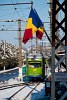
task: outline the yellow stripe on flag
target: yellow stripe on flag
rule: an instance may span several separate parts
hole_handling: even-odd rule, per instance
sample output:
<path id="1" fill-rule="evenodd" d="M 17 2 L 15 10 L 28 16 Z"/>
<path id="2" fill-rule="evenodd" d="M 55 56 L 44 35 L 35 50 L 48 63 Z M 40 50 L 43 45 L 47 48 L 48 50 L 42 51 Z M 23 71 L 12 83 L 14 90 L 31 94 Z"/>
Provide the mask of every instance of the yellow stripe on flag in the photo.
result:
<path id="1" fill-rule="evenodd" d="M 30 29 L 31 27 L 32 31 L 32 35 L 33 34 L 37 31 L 37 26 L 36 28 L 32 22 L 32 18 L 28 18 L 28 23 L 27 21 L 26 29 Z"/>

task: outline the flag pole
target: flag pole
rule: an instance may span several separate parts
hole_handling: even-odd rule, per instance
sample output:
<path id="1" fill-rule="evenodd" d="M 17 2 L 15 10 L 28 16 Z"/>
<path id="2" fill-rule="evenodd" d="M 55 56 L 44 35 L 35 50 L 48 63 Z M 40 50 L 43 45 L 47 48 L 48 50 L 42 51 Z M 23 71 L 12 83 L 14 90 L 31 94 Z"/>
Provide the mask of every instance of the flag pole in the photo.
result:
<path id="1" fill-rule="evenodd" d="M 33 1 L 31 1 L 31 10 L 33 7 Z"/>

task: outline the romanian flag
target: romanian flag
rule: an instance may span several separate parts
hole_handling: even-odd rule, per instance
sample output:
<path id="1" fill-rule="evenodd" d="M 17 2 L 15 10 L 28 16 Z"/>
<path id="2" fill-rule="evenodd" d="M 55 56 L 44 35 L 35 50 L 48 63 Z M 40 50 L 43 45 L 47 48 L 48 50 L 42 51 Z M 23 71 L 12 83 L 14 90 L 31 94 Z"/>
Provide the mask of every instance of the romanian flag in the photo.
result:
<path id="1" fill-rule="evenodd" d="M 37 31 L 38 26 L 38 22 L 36 16 L 36 15 L 33 9 L 31 9 L 28 20 L 26 26 L 26 27 L 23 38 L 23 43 L 26 44 L 28 40 L 33 38 L 33 34 Z"/>
<path id="2" fill-rule="evenodd" d="M 36 32 L 36 37 L 40 39 L 41 39 L 44 32 L 44 27 L 42 22 L 37 13 L 35 9 L 34 8 L 34 11 L 32 7 L 31 9 L 28 20 L 26 26 L 26 27 L 23 38 L 23 43 L 26 44 L 28 40 L 33 38 L 34 33 Z"/>
<path id="3" fill-rule="evenodd" d="M 44 26 L 42 22 L 35 9 L 34 8 L 34 12 L 35 12 L 38 23 L 38 28 L 36 32 L 36 37 L 40 39 L 42 39 L 42 38 L 44 31 Z"/>

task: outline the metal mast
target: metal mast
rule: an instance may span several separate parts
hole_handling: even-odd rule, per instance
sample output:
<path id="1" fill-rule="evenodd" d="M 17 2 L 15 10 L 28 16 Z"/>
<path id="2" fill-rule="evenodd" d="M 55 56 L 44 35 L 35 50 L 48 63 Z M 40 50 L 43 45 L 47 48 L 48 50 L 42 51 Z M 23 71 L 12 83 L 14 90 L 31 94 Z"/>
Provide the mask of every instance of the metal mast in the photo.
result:
<path id="1" fill-rule="evenodd" d="M 59 0 L 52 0 L 52 68 L 50 69 L 52 69 L 51 84 L 51 100 L 55 100 L 55 82 L 60 80 L 58 80 L 58 74 L 60 79 L 63 83 L 64 81 L 64 83 L 67 89 L 67 83 L 66 85 L 67 80 L 63 79 L 67 76 L 67 8 L 66 3 L 67 5 L 67 0 L 63 0 L 61 3 Z M 60 72 L 55 73 L 55 69 L 58 65 L 59 67 L 60 62 L 61 64 L 66 70 L 66 72 L 61 72 L 61 74 L 60 73 Z M 56 49 L 57 51 L 58 47 L 62 47 L 65 51 L 65 55 L 59 57 L 57 53 L 56 55 Z M 62 11 L 64 15 L 63 17 L 65 17 L 60 21 L 58 21 L 58 19 L 56 17 L 60 10 L 62 10 Z M 56 33 L 57 32 L 59 28 L 63 31 L 63 35 L 62 38 L 59 38 Z M 59 100 L 65 100 L 63 99 L 67 97 L 67 92 L 65 92 L 61 97 Z M 62 76 L 66 76 L 62 79 L 61 75 L 62 73 Z M 56 6 L 58 6 L 57 10 L 56 7 Z M 58 41 L 57 43 L 55 42 Z M 57 63 L 56 61 L 57 59 Z"/>

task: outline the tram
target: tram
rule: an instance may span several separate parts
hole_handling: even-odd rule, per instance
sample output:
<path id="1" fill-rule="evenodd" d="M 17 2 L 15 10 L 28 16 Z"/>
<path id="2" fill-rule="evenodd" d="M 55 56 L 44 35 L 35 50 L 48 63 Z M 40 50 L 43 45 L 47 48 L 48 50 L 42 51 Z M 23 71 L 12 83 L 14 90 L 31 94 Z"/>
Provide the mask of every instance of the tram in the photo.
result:
<path id="1" fill-rule="evenodd" d="M 44 56 L 43 55 L 38 53 L 33 53 L 35 54 L 29 54 L 28 53 L 26 62 L 27 70 L 27 77 L 30 79 L 43 79 L 45 74 L 45 67 Z"/>

